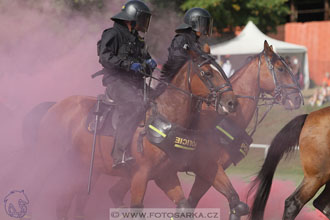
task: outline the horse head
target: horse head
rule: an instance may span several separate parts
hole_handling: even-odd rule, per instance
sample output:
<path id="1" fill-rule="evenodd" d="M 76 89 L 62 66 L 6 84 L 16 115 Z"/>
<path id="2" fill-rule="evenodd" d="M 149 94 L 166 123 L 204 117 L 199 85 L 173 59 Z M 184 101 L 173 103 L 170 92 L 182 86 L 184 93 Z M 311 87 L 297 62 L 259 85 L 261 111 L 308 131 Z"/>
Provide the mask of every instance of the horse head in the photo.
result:
<path id="1" fill-rule="evenodd" d="M 287 64 L 284 59 L 274 52 L 272 46 L 269 46 L 267 40 L 264 43 L 264 50 L 260 53 L 259 58 L 259 72 L 260 76 L 258 76 L 260 81 L 259 85 L 261 90 L 271 95 L 274 101 L 274 103 L 281 104 L 287 109 L 298 109 L 301 105 L 303 101 L 303 97 L 301 91 L 295 78 L 290 68 Z M 260 71 L 260 68 L 267 68 L 269 71 Z"/>
<path id="2" fill-rule="evenodd" d="M 237 107 L 238 103 L 237 99 L 232 89 L 229 79 L 224 74 L 220 74 L 213 66 L 210 62 L 211 59 L 213 59 L 210 54 L 204 52 L 201 54 L 197 51 L 193 50 L 189 50 L 192 62 L 188 66 L 188 73 L 190 68 L 193 74 L 190 75 L 188 80 L 190 83 L 190 89 L 192 93 L 198 95 L 196 96 L 202 97 L 207 105 L 214 107 L 214 108 L 218 114 L 225 114 L 235 112 Z M 208 48 L 204 46 L 204 50 Z"/>

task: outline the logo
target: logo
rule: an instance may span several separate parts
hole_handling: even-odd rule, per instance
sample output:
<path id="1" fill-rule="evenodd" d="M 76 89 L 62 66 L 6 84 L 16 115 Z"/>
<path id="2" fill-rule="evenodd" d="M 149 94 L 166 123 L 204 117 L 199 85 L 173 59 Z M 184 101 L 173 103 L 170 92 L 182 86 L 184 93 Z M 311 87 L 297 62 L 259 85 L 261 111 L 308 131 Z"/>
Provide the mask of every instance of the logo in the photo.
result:
<path id="1" fill-rule="evenodd" d="M 196 148 L 197 144 L 197 142 L 196 141 L 183 138 L 179 137 L 176 137 L 175 142 L 176 145 L 181 145 L 192 148 Z"/>
<path id="2" fill-rule="evenodd" d="M 27 204 L 29 204 L 29 200 L 25 193 L 24 194 L 24 190 L 18 191 L 19 190 L 15 190 L 13 191 L 12 191 L 5 197 L 4 202 L 5 206 L 5 210 L 8 216 L 15 218 L 22 218 L 26 215 L 27 211 Z"/>

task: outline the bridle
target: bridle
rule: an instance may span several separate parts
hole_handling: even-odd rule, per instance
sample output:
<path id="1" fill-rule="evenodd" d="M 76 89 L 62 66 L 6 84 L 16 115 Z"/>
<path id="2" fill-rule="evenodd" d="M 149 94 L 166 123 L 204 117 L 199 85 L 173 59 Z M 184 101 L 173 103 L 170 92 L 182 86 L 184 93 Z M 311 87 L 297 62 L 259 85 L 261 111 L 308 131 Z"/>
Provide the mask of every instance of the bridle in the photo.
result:
<path id="1" fill-rule="evenodd" d="M 249 135 L 252 136 L 255 132 L 257 127 L 263 120 L 272 108 L 274 104 L 284 104 L 289 97 L 289 95 L 298 93 L 300 96 L 303 103 L 303 97 L 297 81 L 288 65 L 285 63 L 284 59 L 276 54 L 270 59 L 267 55 L 265 50 L 258 55 L 258 71 L 257 80 L 258 84 L 259 96 L 255 96 L 237 95 L 236 94 L 237 98 L 246 98 L 251 99 L 257 103 L 256 109 L 254 115 L 255 113 L 255 123 L 253 128 Z M 266 91 L 262 90 L 260 86 L 261 57 L 264 56 L 267 64 L 267 67 L 271 74 L 275 85 L 274 91 L 274 95 L 270 97 L 267 95 Z M 273 64 L 278 60 L 280 60 L 289 74 L 294 84 L 287 84 L 281 83 L 278 79 L 276 71 Z M 268 108 L 259 120 L 259 107 L 268 105 Z M 290 88 L 291 92 L 286 91 Z M 262 103 L 258 103 L 261 101 Z"/>
<path id="2" fill-rule="evenodd" d="M 189 48 L 198 54 L 199 60 L 192 58 L 188 60 L 188 69 L 187 73 L 188 81 L 187 79 L 188 87 L 188 91 L 187 91 L 176 86 L 171 83 L 165 81 L 154 77 L 145 75 L 145 77 L 150 77 L 150 79 L 154 79 L 160 83 L 164 84 L 190 97 L 190 102 L 193 103 L 192 100 L 193 99 L 197 102 L 196 106 L 198 112 L 201 107 L 202 103 L 206 103 L 209 106 L 215 107 L 215 111 L 217 111 L 220 104 L 220 100 L 222 95 L 227 92 L 233 91 L 231 84 L 228 78 L 220 66 L 216 62 L 214 58 L 200 49 L 196 47 L 192 48 Z M 209 91 L 209 94 L 205 97 L 193 94 L 191 86 L 192 76 L 191 72 L 193 68 L 197 69 L 196 73 L 197 75 Z M 201 68 L 207 64 L 211 64 L 215 66 L 219 71 L 221 75 L 225 81 L 225 83 L 219 86 L 214 85 L 211 79 L 213 76 L 209 71 L 205 71 Z M 162 71 L 160 70 L 157 68 L 158 71 Z"/>
<path id="3" fill-rule="evenodd" d="M 290 68 L 286 63 L 283 58 L 279 56 L 276 53 L 276 56 L 273 56 L 272 60 L 267 56 L 265 52 L 263 52 L 263 55 L 264 53 L 268 68 L 272 74 L 275 87 L 274 92 L 274 101 L 277 101 L 277 103 L 285 103 L 289 96 L 289 95 L 297 93 L 300 95 L 302 101 L 303 97 L 297 81 L 292 72 Z M 289 73 L 291 78 L 293 82 L 293 84 L 286 84 L 280 83 L 277 77 L 275 69 L 273 63 L 278 59 L 279 59 L 285 67 L 285 68 Z M 290 88 L 291 92 L 286 91 Z"/>
<path id="4" fill-rule="evenodd" d="M 197 61 L 193 59 L 189 61 L 187 75 L 188 73 L 188 88 L 190 93 L 192 94 L 191 85 L 191 68 L 197 68 L 198 70 L 196 74 L 204 84 L 209 91 L 210 92 L 206 98 L 200 97 L 196 98 L 198 108 L 200 108 L 201 104 L 204 103 L 215 108 L 215 111 L 218 111 L 218 108 L 220 104 L 220 100 L 222 95 L 227 92 L 233 91 L 231 84 L 227 76 L 223 73 L 223 74 L 219 71 L 225 81 L 225 83 L 219 86 L 214 85 L 214 84 L 211 79 L 214 75 L 208 71 L 205 71 L 201 68 L 206 64 L 210 64 L 214 58 L 207 54 L 207 56 L 204 54 L 199 54 L 202 59 L 203 57 L 203 59 L 200 63 L 196 63 Z M 221 67 L 220 68 L 222 71 Z"/>

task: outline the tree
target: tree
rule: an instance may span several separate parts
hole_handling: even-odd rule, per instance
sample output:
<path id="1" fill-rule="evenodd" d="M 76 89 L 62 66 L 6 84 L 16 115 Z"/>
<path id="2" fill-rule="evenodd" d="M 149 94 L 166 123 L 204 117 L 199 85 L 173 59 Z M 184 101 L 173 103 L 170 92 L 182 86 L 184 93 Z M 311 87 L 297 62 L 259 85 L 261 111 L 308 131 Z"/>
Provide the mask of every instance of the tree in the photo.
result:
<path id="1" fill-rule="evenodd" d="M 285 22 L 286 21 L 286 17 L 290 12 L 288 5 L 285 3 L 289 0 L 174 0 L 172 4 L 179 6 L 179 11 L 183 12 L 193 7 L 200 7 L 209 10 L 213 17 L 215 26 L 219 32 L 223 32 L 228 27 L 230 32 L 234 31 L 233 27 L 240 26 L 244 26 L 250 19 L 264 32 L 276 32 L 276 26 Z M 161 0 L 151 0 L 151 2 L 162 7 L 166 4 Z"/>

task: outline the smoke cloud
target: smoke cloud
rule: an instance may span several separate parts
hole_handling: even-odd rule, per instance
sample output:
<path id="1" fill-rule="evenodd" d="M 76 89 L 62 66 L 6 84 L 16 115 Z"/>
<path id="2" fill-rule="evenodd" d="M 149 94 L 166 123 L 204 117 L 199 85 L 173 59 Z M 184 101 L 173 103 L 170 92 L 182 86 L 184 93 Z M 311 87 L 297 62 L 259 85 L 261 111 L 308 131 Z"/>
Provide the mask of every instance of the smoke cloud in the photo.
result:
<path id="1" fill-rule="evenodd" d="M 124 0 L 114 0 L 106 1 L 104 8 L 100 11 L 91 12 L 87 14 L 75 12 L 52 0 L 41 1 L 4 0 L 0 0 L 0 138 L 1 142 L 0 153 L 0 195 L 1 201 L 9 195 L 12 190 L 19 191 L 14 197 L 18 203 L 18 197 L 27 202 L 25 194 L 30 202 L 27 204 L 29 216 L 33 211 L 33 219 L 57 219 L 55 207 L 59 192 L 69 192 L 76 185 L 83 184 L 87 186 L 88 167 L 78 167 L 74 162 L 74 156 L 62 148 L 50 149 L 45 146 L 41 149 L 31 146 L 24 146 L 22 139 L 22 121 L 24 117 L 33 107 L 42 102 L 49 101 L 57 102 L 72 95 L 83 95 L 94 96 L 104 92 L 100 77 L 92 80 L 90 76 L 101 69 L 96 52 L 96 43 L 100 38 L 103 30 L 113 26 L 110 17 L 118 13 L 125 2 Z M 178 22 L 174 12 L 159 11 L 151 6 L 154 14 L 150 27 L 150 32 L 146 35 L 149 51 L 159 64 L 165 63 L 167 56 L 167 49 L 174 34 L 174 30 Z M 99 215 L 97 209 L 90 212 L 91 219 L 108 219 L 108 209 L 112 205 L 106 198 L 106 211 Z M 0 208 L 0 219 L 6 220 L 11 219 L 5 209 Z M 101 184 L 100 191 L 104 193 L 109 185 L 104 188 Z M 89 207 L 103 207 L 92 203 L 89 203 Z M 102 198 L 98 200 L 95 204 L 102 204 Z M 74 215 L 74 207 L 70 215 Z M 72 172 L 77 175 L 72 177 Z M 17 208 L 19 204 L 13 204 Z M 82 197 L 87 195 L 82 193 Z"/>
<path id="2" fill-rule="evenodd" d="M 58 101 L 72 95 L 84 95 L 95 96 L 102 93 L 104 89 L 101 84 L 101 77 L 92 80 L 90 75 L 101 69 L 96 52 L 96 43 L 99 39 L 103 30 L 113 25 L 109 18 L 119 11 L 125 0 L 108 0 L 102 13 L 97 12 L 86 15 L 65 9 L 49 0 L 43 1 L 0 0 L 0 136 L 1 140 L 0 155 L 0 202 L 8 195 L 11 190 L 23 190 L 29 199 L 28 210 L 28 215 L 34 210 L 38 210 L 33 219 L 55 219 L 55 203 L 58 192 L 67 190 L 76 184 L 83 183 L 87 185 L 87 178 L 79 178 L 88 176 L 80 167 L 76 167 L 74 163 L 68 164 L 64 161 L 73 156 L 62 150 L 45 148 L 36 150 L 34 146 L 24 147 L 21 136 L 22 119 L 31 108 L 41 102 L 48 101 Z M 161 65 L 167 58 L 167 49 L 174 35 L 174 29 L 179 23 L 179 16 L 175 12 L 162 10 L 152 7 L 154 15 L 151 22 L 150 31 L 146 37 L 150 52 Z M 102 176 L 97 181 L 87 204 L 85 211 L 86 219 L 100 220 L 108 219 L 109 208 L 113 206 L 106 192 L 110 183 L 114 184 L 115 177 Z M 295 188 L 292 184 L 287 182 L 275 181 L 266 212 L 266 219 L 279 219 L 282 214 L 284 200 Z M 222 218 L 226 219 L 229 211 L 226 199 L 212 188 L 201 201 L 198 207 L 212 207 L 221 208 Z M 148 189 L 145 200 L 145 207 L 173 207 L 173 205 L 152 182 Z M 304 208 L 297 220 L 310 219 L 323 219 L 320 213 Z M 247 183 L 235 178 L 234 185 L 243 199 L 246 197 Z M 47 201 L 52 199 L 49 206 L 41 206 L 45 201 L 34 194 L 41 194 L 46 195 Z M 11 219 L 2 207 L 0 213 L 0 219 Z M 184 189 L 187 195 L 191 185 L 184 183 Z M 77 173 L 77 178 L 69 175 L 73 172 Z M 73 216 L 74 207 L 70 211 Z"/>

